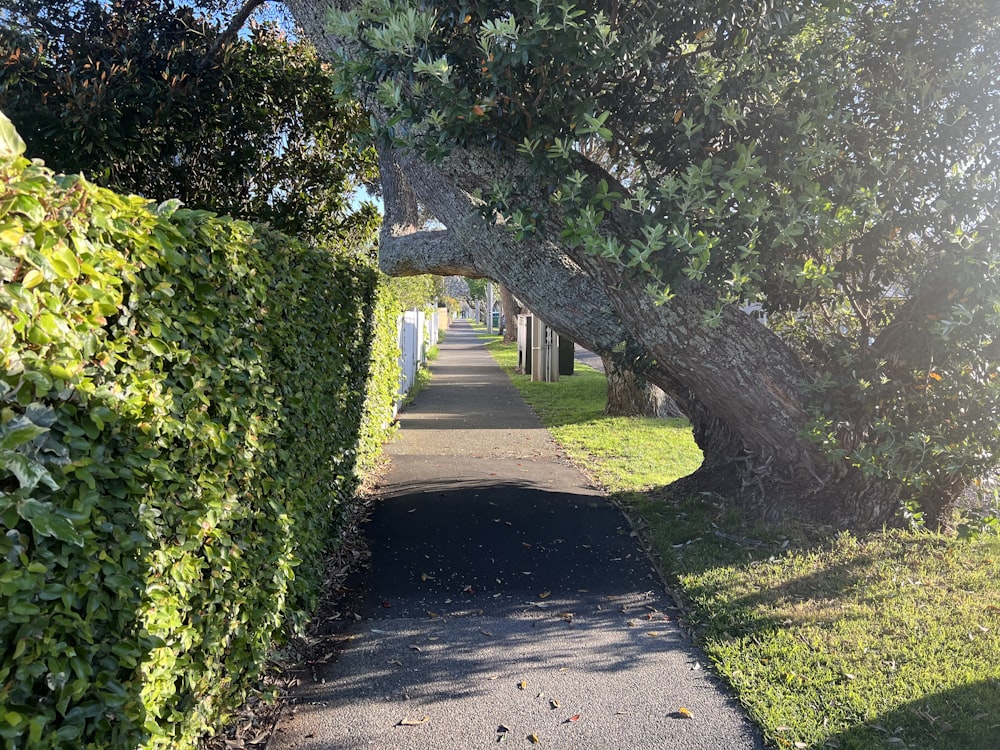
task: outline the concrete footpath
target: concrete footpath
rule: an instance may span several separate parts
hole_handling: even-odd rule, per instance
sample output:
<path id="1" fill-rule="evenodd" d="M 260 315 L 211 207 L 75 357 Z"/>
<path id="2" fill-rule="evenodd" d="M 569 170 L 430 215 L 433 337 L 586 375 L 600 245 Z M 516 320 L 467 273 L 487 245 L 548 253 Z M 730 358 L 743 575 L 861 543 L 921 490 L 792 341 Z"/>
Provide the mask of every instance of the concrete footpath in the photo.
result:
<path id="1" fill-rule="evenodd" d="M 357 748 L 404 750 L 469 750 L 497 746 L 608 750 L 738 750 L 763 747 L 760 736 L 705 666 L 705 660 L 674 623 L 677 612 L 623 517 L 564 456 L 464 321 L 449 329 L 429 385 L 401 416 L 401 434 L 388 449 L 392 463 L 366 531 L 372 553 L 360 621 L 353 625 L 345 652 L 317 672 L 315 681 L 299 686 L 268 745 L 269 750 L 347 750 Z"/>

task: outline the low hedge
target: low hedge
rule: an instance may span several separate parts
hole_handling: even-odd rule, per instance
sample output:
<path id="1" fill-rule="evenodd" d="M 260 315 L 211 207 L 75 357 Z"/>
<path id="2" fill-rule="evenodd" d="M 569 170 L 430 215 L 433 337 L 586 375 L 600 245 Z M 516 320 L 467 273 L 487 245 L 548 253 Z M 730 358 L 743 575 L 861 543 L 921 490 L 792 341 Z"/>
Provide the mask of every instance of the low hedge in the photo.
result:
<path id="1" fill-rule="evenodd" d="M 79 176 L 59 176 L 22 156 L 23 145 L 7 119 L 0 115 L 0 519 L 0 734 L 7 748 L 190 748 L 238 705 L 283 627 L 301 624 L 314 596 L 339 508 L 352 492 L 356 452 L 370 455 L 389 419 L 363 417 L 378 279 L 369 261 L 353 252 L 311 250 L 283 236 L 169 202 L 157 206 L 96 187 Z M 391 402 L 392 393 L 369 397 L 369 410 Z M 374 380 L 394 392 L 392 373 Z"/>

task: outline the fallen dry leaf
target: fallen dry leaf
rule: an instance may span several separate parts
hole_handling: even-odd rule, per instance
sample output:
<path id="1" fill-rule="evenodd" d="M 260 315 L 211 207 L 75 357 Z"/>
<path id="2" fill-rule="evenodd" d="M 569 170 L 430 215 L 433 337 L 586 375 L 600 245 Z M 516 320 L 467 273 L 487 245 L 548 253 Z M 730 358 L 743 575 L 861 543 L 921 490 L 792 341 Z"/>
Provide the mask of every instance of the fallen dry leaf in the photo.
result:
<path id="1" fill-rule="evenodd" d="M 550 591 L 546 591 L 539 593 L 539 595 L 538 595 L 540 599 L 545 599 L 552 595 Z"/>
<path id="2" fill-rule="evenodd" d="M 573 723 L 578 722 L 581 718 L 581 714 L 578 713 L 573 715 L 566 719 L 564 723 Z"/>
<path id="3" fill-rule="evenodd" d="M 536 695 L 536 699 L 544 697 L 544 692 L 542 691 Z"/>
<path id="4" fill-rule="evenodd" d="M 539 744 L 540 740 L 537 734 L 533 733 L 529 735 L 528 735 L 527 739 L 533 744 Z"/>
<path id="5" fill-rule="evenodd" d="M 677 712 L 681 717 L 688 719 L 693 719 L 694 717 L 693 713 L 685 707 L 680 707 Z"/>
<path id="6" fill-rule="evenodd" d="M 427 614 L 430 619 L 435 619 L 439 616 L 438 613 L 431 611 L 427 611 Z"/>
<path id="7" fill-rule="evenodd" d="M 556 709 L 560 707 L 560 701 L 557 699 L 554 698 L 550 699 L 550 705 L 552 709 Z"/>
<path id="8" fill-rule="evenodd" d="M 527 683 L 524 679 L 518 683 L 518 688 L 521 690 L 525 690 L 527 687 Z"/>
<path id="9" fill-rule="evenodd" d="M 434 576 L 432 576 L 426 573 L 421 573 L 421 581 L 425 582 L 429 580 L 435 580 Z"/>
<path id="10" fill-rule="evenodd" d="M 427 723 L 431 720 L 429 716 L 425 716 L 419 719 L 409 718 L 405 718 L 401 719 L 397 726 L 419 726 Z"/>

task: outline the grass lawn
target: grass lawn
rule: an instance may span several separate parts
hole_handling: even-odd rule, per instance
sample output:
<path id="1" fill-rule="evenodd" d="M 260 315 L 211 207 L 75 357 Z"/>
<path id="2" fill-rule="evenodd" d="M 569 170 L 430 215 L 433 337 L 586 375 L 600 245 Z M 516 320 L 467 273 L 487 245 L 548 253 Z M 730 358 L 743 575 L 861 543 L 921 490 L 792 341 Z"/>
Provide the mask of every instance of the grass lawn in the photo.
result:
<path id="1" fill-rule="evenodd" d="M 571 458 L 605 487 L 643 529 L 646 541 L 687 613 L 686 623 L 772 745 L 781 748 L 1000 750 L 1000 539 L 993 536 L 970 542 L 924 532 L 884 532 L 860 539 L 845 533 L 822 536 L 797 529 L 749 529 L 722 509 L 703 502 L 667 503 L 660 488 L 697 467 L 701 456 L 684 421 L 603 417 L 604 375 L 578 364 L 577 373 L 554 384 L 536 383 L 513 372 L 517 357 L 515 345 L 501 345 L 496 337 L 487 346 Z"/>

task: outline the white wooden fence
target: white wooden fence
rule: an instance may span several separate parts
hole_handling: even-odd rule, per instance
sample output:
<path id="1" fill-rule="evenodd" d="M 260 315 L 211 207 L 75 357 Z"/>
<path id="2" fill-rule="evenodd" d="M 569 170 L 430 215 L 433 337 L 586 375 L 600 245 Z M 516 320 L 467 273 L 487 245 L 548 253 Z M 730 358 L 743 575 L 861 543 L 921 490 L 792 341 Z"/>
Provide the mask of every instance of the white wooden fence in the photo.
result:
<path id="1" fill-rule="evenodd" d="M 397 322 L 401 373 L 396 407 L 397 411 L 403 400 L 415 383 L 418 370 L 427 364 L 427 350 L 439 342 L 439 316 L 435 310 L 431 315 L 417 309 L 407 311 L 400 315 Z"/>

